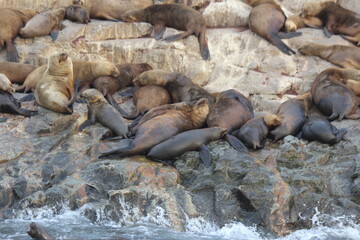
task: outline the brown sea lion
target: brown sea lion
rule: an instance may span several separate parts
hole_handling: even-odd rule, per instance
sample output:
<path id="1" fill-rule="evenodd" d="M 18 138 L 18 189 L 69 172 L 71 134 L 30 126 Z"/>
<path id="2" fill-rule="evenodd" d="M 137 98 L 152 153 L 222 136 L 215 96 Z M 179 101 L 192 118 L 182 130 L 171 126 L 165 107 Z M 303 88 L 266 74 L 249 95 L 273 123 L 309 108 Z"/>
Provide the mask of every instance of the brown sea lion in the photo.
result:
<path id="1" fill-rule="evenodd" d="M 135 106 L 135 111 L 129 115 L 123 116 L 128 119 L 133 119 L 137 118 L 140 114 L 143 115 L 152 108 L 166 104 L 170 104 L 171 102 L 171 97 L 168 91 L 163 87 L 155 85 L 149 85 L 147 86 L 143 86 L 135 90 L 133 94 L 133 99 Z"/>
<path id="2" fill-rule="evenodd" d="M 70 58 L 66 53 L 54 52 L 50 56 L 48 60 L 48 65 L 46 70 L 43 76 L 38 83 L 36 87 L 35 94 L 35 98 L 37 103 L 41 106 L 56 112 L 65 113 L 71 114 L 73 112 L 72 105 L 75 97 L 74 92 L 74 88 L 73 69 L 72 62 Z"/>
<path id="3" fill-rule="evenodd" d="M 153 112 L 152 118 L 138 125 L 135 131 L 135 137 L 131 144 L 128 147 L 120 149 L 116 149 L 101 153 L 100 158 L 121 157 L 138 154 L 145 154 L 154 146 L 180 133 L 188 130 L 200 128 L 204 124 L 209 111 L 208 100 L 204 98 L 199 100 L 195 103 L 176 103 L 175 106 L 171 106 L 166 110 L 155 113 Z"/>
<path id="4" fill-rule="evenodd" d="M 316 43 L 309 43 L 298 49 L 303 55 L 317 56 L 330 62 L 336 65 L 346 68 L 356 69 L 360 69 L 360 50 L 358 47 L 339 45 L 327 45 Z"/>
<path id="5" fill-rule="evenodd" d="M 0 73 L 2 73 L 6 75 L 12 83 L 22 84 L 30 73 L 36 69 L 37 67 L 31 64 L 24 64 L 9 62 L 3 62 L 1 63 L 0 64 Z"/>
<path id="6" fill-rule="evenodd" d="M 21 107 L 20 102 L 10 93 L 6 91 L 4 91 L 0 89 L 0 112 L 3 113 L 8 113 L 20 115 L 27 117 L 29 117 L 37 113 L 36 111 L 32 111 L 22 108 Z"/>
<path id="7" fill-rule="evenodd" d="M 122 14 L 129 10 L 135 9 L 139 9 L 147 7 L 153 5 L 153 0 L 109 0 L 105 1 L 101 0 L 84 0 L 82 5 L 89 11 L 91 18 L 109 20 L 116 21 L 120 20 Z M 78 1 L 78 0 L 72 1 L 75 5 Z"/>
<path id="8" fill-rule="evenodd" d="M 301 130 L 304 123 L 308 114 L 308 110 L 312 102 L 312 98 L 310 93 L 306 93 L 297 97 L 286 101 L 281 104 L 277 110 L 276 115 L 280 118 L 281 124 L 276 128 L 269 133 L 274 139 L 276 141 L 285 137 L 286 136 L 291 135 L 295 136 Z"/>
<path id="9" fill-rule="evenodd" d="M 84 88 L 88 85 L 92 83 L 97 77 L 109 75 L 116 77 L 120 74 L 117 68 L 114 64 L 105 61 L 103 62 L 92 62 L 81 60 L 72 60 L 74 79 L 78 79 L 82 81 L 79 88 Z M 47 65 L 42 65 L 44 66 L 39 67 L 30 74 L 29 75 L 24 82 L 23 85 L 17 88 L 17 91 L 21 91 L 25 88 L 25 92 L 29 90 L 34 91 L 38 82 L 42 77 L 46 70 Z"/>
<path id="10" fill-rule="evenodd" d="M 7 53 L 7 57 L 8 61 L 13 62 L 18 62 L 18 53 L 13 41 L 17 36 L 19 32 L 19 29 L 23 27 L 36 13 L 35 11 L 31 10 L 18 10 L 6 8 L 0 8 L 0 49 L 5 48 Z"/>
<path id="11" fill-rule="evenodd" d="M 279 117 L 273 114 L 266 114 L 266 115 L 252 119 L 248 121 L 239 129 L 231 133 L 238 138 L 248 147 L 254 149 L 264 148 L 264 141 L 268 134 L 270 128 L 273 128 L 281 124 Z"/>
<path id="12" fill-rule="evenodd" d="M 249 19 L 249 26 L 252 31 L 276 46 L 279 50 L 288 55 L 295 54 L 296 52 L 286 45 L 280 38 L 289 38 L 299 36 L 303 33 L 297 32 L 298 33 L 292 32 L 288 33 L 280 32 L 284 25 L 286 17 L 280 6 L 272 0 L 242 0 L 246 3 L 253 7 L 250 12 Z"/>
<path id="13" fill-rule="evenodd" d="M 114 93 L 132 84 L 133 79 L 142 73 L 146 71 L 152 70 L 152 66 L 146 63 L 132 63 L 128 64 L 115 64 L 120 73 L 117 77 L 112 77 L 108 76 L 98 77 L 91 85 L 98 90 L 104 95 L 111 105 L 112 105 L 119 111 L 123 114 L 127 115 L 118 105 L 114 99 L 113 96 Z"/>
<path id="14" fill-rule="evenodd" d="M 307 26 L 310 27 L 316 27 L 314 28 L 322 27 L 323 25 L 322 21 L 319 18 L 315 17 L 303 17 L 295 15 L 294 15 L 292 16 L 291 16 L 286 19 L 284 27 L 286 32 L 293 32 L 300 28 L 303 28 Z"/>
<path id="15" fill-rule="evenodd" d="M 211 107 L 215 102 L 214 97 L 208 92 L 194 83 L 186 76 L 180 73 L 174 73 L 168 72 L 161 70 L 152 70 L 143 73 L 137 77 L 133 81 L 134 85 L 138 86 L 151 85 L 157 85 L 165 87 L 169 92 L 174 103 L 179 102 L 189 102 L 196 101 L 202 98 L 207 98 Z"/>
<path id="16" fill-rule="evenodd" d="M 58 9 L 46 11 L 38 14 L 29 20 L 24 27 L 20 29 L 19 34 L 22 38 L 30 38 L 49 35 L 50 34 L 53 41 L 57 39 L 59 32 L 60 28 L 59 26 L 60 22 L 64 19 L 65 13 L 65 8 L 58 8 Z"/>
<path id="17" fill-rule="evenodd" d="M 200 13 L 189 7 L 177 4 L 165 4 L 161 5 L 155 5 L 139 10 L 131 10 L 125 13 L 121 16 L 121 20 L 128 22 L 147 22 L 154 25 L 154 36 L 156 40 L 161 39 L 167 27 L 174 28 L 185 32 L 167 37 L 164 40 L 169 42 L 185 38 L 193 34 L 198 38 L 200 46 L 200 52 L 203 59 L 208 61 L 210 58 L 210 54 L 206 39 L 206 24 L 205 20 Z"/>
<path id="18" fill-rule="evenodd" d="M 148 157 L 155 158 L 161 160 L 170 160 L 174 161 L 174 158 L 188 151 L 192 151 L 199 150 L 199 156 L 202 161 L 207 168 L 211 165 L 211 157 L 210 150 L 205 145 L 211 142 L 220 139 L 226 134 L 226 129 L 218 127 L 213 127 L 211 128 L 197 129 L 183 132 L 155 146 L 151 149 L 147 155 Z"/>
<path id="19" fill-rule="evenodd" d="M 329 37 L 333 34 L 341 34 L 343 38 L 355 43 L 356 45 L 360 46 L 360 16 L 356 14 L 356 13 L 342 7 L 338 4 L 333 2 L 326 2 L 322 3 L 318 2 L 310 2 L 306 4 L 305 3 L 302 13 L 303 16 L 314 16 L 320 19 L 324 25 L 324 29 L 325 35 Z"/>
<path id="20" fill-rule="evenodd" d="M 81 97 L 86 99 L 88 103 L 87 105 L 88 109 L 88 119 L 80 127 L 80 131 L 81 131 L 88 126 L 95 123 L 97 121 L 114 132 L 118 136 L 125 138 L 128 132 L 128 128 L 127 124 L 119 112 L 112 106 L 108 103 L 104 97 L 98 90 L 94 89 L 87 89 L 81 93 Z"/>
<path id="21" fill-rule="evenodd" d="M 319 110 L 324 114 L 328 116 L 328 120 L 331 121 L 335 119 L 341 120 L 344 118 L 352 119 L 356 119 L 360 118 L 360 112 L 358 108 L 359 103 L 357 98 L 354 92 L 349 89 L 348 87 L 341 83 L 341 79 L 360 79 L 360 71 L 351 69 L 330 68 L 320 73 L 316 78 L 312 84 L 311 91 L 313 98 L 314 103 Z"/>
<path id="22" fill-rule="evenodd" d="M 65 18 L 70 20 L 71 21 L 79 23 L 83 23 L 87 24 L 87 23 L 91 22 L 89 11 L 84 7 L 80 5 L 71 5 L 66 8 L 66 11 Z"/>
<path id="23" fill-rule="evenodd" d="M 15 88 L 12 84 L 11 82 L 7 77 L 7 76 L 1 73 L 0 74 L 0 90 L 2 90 L 8 92 L 15 92 Z"/>
<path id="24" fill-rule="evenodd" d="M 341 141 L 346 133 L 347 133 L 347 129 L 343 128 L 342 129 L 338 129 L 327 120 L 326 118 L 319 116 L 313 115 L 315 116 L 311 116 L 306 120 L 304 125 L 303 125 L 300 137 L 305 139 L 309 141 L 318 141 L 322 143 L 331 144 L 335 144 Z"/>
<path id="25" fill-rule="evenodd" d="M 238 129 L 249 120 L 253 118 L 254 116 L 253 108 L 251 103 L 244 95 L 237 91 L 233 89 L 229 89 L 219 94 L 216 99 L 216 102 L 213 107 L 207 118 L 207 123 L 208 127 L 219 127 L 227 129 L 227 133 L 224 139 L 237 150 L 241 152 L 247 152 L 247 149 L 242 142 L 235 137 L 230 135 L 234 130 Z"/>

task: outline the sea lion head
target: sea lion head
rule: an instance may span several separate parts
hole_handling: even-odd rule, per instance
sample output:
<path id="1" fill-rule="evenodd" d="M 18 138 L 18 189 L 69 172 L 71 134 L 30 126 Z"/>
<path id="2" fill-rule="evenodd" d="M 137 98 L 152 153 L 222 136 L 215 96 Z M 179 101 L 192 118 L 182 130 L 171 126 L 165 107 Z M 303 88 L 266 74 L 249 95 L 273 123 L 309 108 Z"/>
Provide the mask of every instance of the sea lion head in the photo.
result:
<path id="1" fill-rule="evenodd" d="M 105 71 L 106 75 L 111 75 L 111 76 L 116 78 L 117 77 L 120 75 L 120 72 L 118 68 L 113 64 L 109 62 L 107 63 L 102 65 L 103 71 Z"/>
<path id="2" fill-rule="evenodd" d="M 48 62 L 48 72 L 50 69 L 51 74 L 55 74 L 55 75 L 59 74 L 62 75 L 66 75 L 73 71 L 72 61 L 68 55 L 68 53 L 55 51 L 50 56 Z"/>
<path id="3" fill-rule="evenodd" d="M 75 5 L 84 5 L 84 1 L 80 0 L 73 0 L 72 4 L 73 3 Z"/>
<path id="4" fill-rule="evenodd" d="M 133 82 L 135 86 L 150 85 L 154 84 L 157 85 L 163 85 L 163 84 L 168 73 L 168 72 L 161 70 L 148 70 L 150 71 L 146 71 L 141 74 L 134 79 Z"/>
<path id="5" fill-rule="evenodd" d="M 272 127 L 273 127 L 277 126 L 281 124 L 281 120 L 280 119 L 277 115 L 271 114 L 267 114 L 263 116 L 264 122 L 265 122 L 267 126 Z"/>
<path id="6" fill-rule="evenodd" d="M 318 49 L 323 45 L 316 43 L 309 43 L 305 45 L 304 45 L 298 49 L 300 53 L 301 52 L 304 55 L 312 55 L 314 54 L 314 50 L 316 51 Z"/>
<path id="7" fill-rule="evenodd" d="M 106 101 L 104 97 L 98 90 L 93 88 L 94 89 L 88 89 L 84 91 L 79 95 L 83 98 L 84 98 L 91 104 L 104 102 Z"/>
<path id="8" fill-rule="evenodd" d="M 226 135 L 227 131 L 227 128 L 215 127 L 211 128 L 213 129 L 211 133 L 211 138 L 215 140 L 219 139 L 220 138 L 221 138 Z"/>
<path id="9" fill-rule="evenodd" d="M 209 113 L 209 103 L 208 99 L 204 98 L 202 98 L 196 102 L 193 107 L 193 112 L 192 110 L 191 118 L 195 124 L 195 125 L 202 126 L 206 119 Z"/>
<path id="10" fill-rule="evenodd" d="M 297 30 L 298 28 L 297 24 L 297 21 L 301 20 L 299 18 L 301 17 L 294 15 L 296 16 L 292 16 L 288 18 L 287 18 L 284 25 L 286 33 L 287 32 L 293 32 Z"/>
<path id="11" fill-rule="evenodd" d="M 9 79 L 4 74 L 0 73 L 0 89 L 7 92 L 15 92 L 15 87 L 14 87 Z"/>
<path id="12" fill-rule="evenodd" d="M 129 10 L 125 12 L 125 13 L 120 16 L 120 20 L 121 20 L 125 22 L 144 22 L 145 20 L 145 16 L 144 9 L 137 9 L 133 10 Z"/>
<path id="13" fill-rule="evenodd" d="M 308 93 L 305 93 L 295 98 L 296 99 L 302 101 L 304 105 L 305 109 L 306 110 L 307 110 L 311 107 L 312 103 L 312 96 L 310 92 L 306 92 Z"/>

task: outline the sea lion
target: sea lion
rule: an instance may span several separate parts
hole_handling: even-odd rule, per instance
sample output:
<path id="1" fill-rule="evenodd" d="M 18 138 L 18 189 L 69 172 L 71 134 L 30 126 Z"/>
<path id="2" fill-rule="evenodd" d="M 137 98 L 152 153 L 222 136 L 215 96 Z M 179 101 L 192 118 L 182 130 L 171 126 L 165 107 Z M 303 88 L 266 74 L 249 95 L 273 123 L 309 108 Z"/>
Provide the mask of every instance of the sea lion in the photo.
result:
<path id="1" fill-rule="evenodd" d="M 343 128 L 342 129 L 338 129 L 333 125 L 325 118 L 320 116 L 310 116 L 305 122 L 305 123 L 302 128 L 302 133 L 301 131 L 300 137 L 305 139 L 309 141 L 318 141 L 322 143 L 333 144 L 337 143 L 342 140 L 344 136 L 347 132 L 347 129 Z"/>
<path id="2" fill-rule="evenodd" d="M 321 20 L 319 18 L 315 17 L 302 17 L 297 15 L 293 15 L 293 16 L 288 17 L 285 22 L 284 27 L 286 32 L 293 32 L 300 28 L 303 28 L 307 26 L 309 27 L 318 28 L 323 26 L 323 24 Z"/>
<path id="3" fill-rule="evenodd" d="M 202 161 L 207 168 L 211 165 L 211 159 L 210 150 L 206 146 L 209 142 L 217 140 L 223 137 L 226 133 L 226 128 L 213 127 L 209 128 L 197 129 L 183 132 L 155 146 L 151 149 L 147 155 L 148 157 L 155 158 L 161 160 L 174 160 L 174 158 L 188 151 L 192 151 L 199 150 L 199 156 Z"/>
<path id="4" fill-rule="evenodd" d="M 161 39 L 167 27 L 174 28 L 185 32 L 167 37 L 164 40 L 169 42 L 182 39 L 194 34 L 198 39 L 200 46 L 200 52 L 203 59 L 208 61 L 210 58 L 210 54 L 206 38 L 206 23 L 202 15 L 192 8 L 183 5 L 175 4 L 165 4 L 161 5 L 155 5 L 139 10 L 132 10 L 128 11 L 121 16 L 121 20 L 128 22 L 147 22 L 154 25 L 154 36 L 156 40 Z"/>
<path id="5" fill-rule="evenodd" d="M 253 7 L 250 12 L 249 19 L 249 26 L 252 31 L 276 46 L 279 50 L 288 55 L 295 54 L 296 52 L 286 45 L 280 38 L 289 38 L 299 36 L 303 33 L 297 32 L 293 32 L 285 33 L 279 31 L 283 28 L 286 18 L 286 17 L 280 6 L 272 0 L 242 0 L 246 3 Z"/>
<path id="6" fill-rule="evenodd" d="M 252 119 L 248 121 L 239 129 L 231 133 L 238 138 L 248 147 L 254 149 L 264 148 L 264 141 L 268 134 L 270 128 L 273 128 L 281 124 L 280 118 L 273 114 L 266 114 L 266 115 Z"/>
<path id="7" fill-rule="evenodd" d="M 129 10 L 135 9 L 139 9 L 147 7 L 153 5 L 153 0 L 109 0 L 105 1 L 101 0 L 86 0 L 81 3 L 89 12 L 91 18 L 100 19 L 110 20 L 115 21 L 119 21 L 122 14 Z M 76 4 L 79 0 L 75 0 L 72 4 Z"/>
<path id="8" fill-rule="evenodd" d="M 180 73 L 174 73 L 168 72 L 161 70 L 151 70 L 141 74 L 133 80 L 134 85 L 138 86 L 151 85 L 157 85 L 165 87 L 169 92 L 174 103 L 179 102 L 189 102 L 196 101 L 202 98 L 207 98 L 211 107 L 215 102 L 214 97 L 208 92 L 194 83 L 186 76 Z"/>
<path id="9" fill-rule="evenodd" d="M 333 2 L 326 2 L 322 3 L 318 2 L 310 2 L 305 4 L 303 10 L 301 14 L 305 16 L 314 16 L 320 19 L 324 25 L 324 29 L 325 35 L 329 37 L 333 34 L 341 34 L 343 38 L 355 43 L 356 45 L 360 46 L 360 16 L 356 14 L 356 13 L 342 7 L 338 4 Z"/>
<path id="10" fill-rule="evenodd" d="M 65 8 L 58 8 L 58 9 L 46 11 L 36 15 L 28 21 L 24 27 L 20 29 L 19 34 L 22 38 L 30 38 L 49 35 L 50 34 L 53 41 L 57 39 L 59 32 L 60 26 L 59 28 L 60 21 L 64 20 L 65 12 Z"/>
<path id="11" fill-rule="evenodd" d="M 291 135 L 295 136 L 301 130 L 304 123 L 308 114 L 308 110 L 312 102 L 312 98 L 310 93 L 305 93 L 295 98 L 287 100 L 280 105 L 275 114 L 280 118 L 281 124 L 269 133 L 274 139 L 276 141 L 286 136 Z"/>
<path id="12" fill-rule="evenodd" d="M 339 45 L 327 45 L 316 43 L 309 43 L 298 49 L 304 55 L 317 56 L 330 62 L 336 65 L 346 68 L 356 69 L 360 69 L 360 50 L 358 47 Z"/>
<path id="13" fill-rule="evenodd" d="M 114 99 L 113 96 L 114 93 L 132 84 L 133 79 L 142 73 L 153 69 L 152 66 L 146 63 L 131 63 L 129 64 L 115 64 L 116 68 L 119 70 L 120 74 L 116 77 L 105 76 L 96 78 L 92 84 L 92 86 L 98 90 L 104 95 L 111 105 L 112 105 L 120 112 L 125 115 L 127 115 L 118 105 Z"/>
<path id="14" fill-rule="evenodd" d="M 80 5 L 71 5 L 66 8 L 65 18 L 70 20 L 71 21 L 79 23 L 83 23 L 87 24 L 87 23 L 91 22 L 89 11 L 84 7 Z"/>
<path id="15" fill-rule="evenodd" d="M 143 115 L 149 110 L 152 108 L 166 104 L 170 104 L 171 102 L 171 97 L 168 91 L 163 87 L 155 85 L 149 85 L 147 86 L 143 86 L 135 90 L 133 94 L 133 99 L 135 106 L 135 111 L 129 115 L 123 116 L 128 119 L 133 119 L 137 118 L 140 114 Z"/>
<path id="16" fill-rule="evenodd" d="M 324 114 L 328 116 L 328 120 L 331 121 L 335 119 L 341 120 L 344 118 L 352 119 L 356 119 L 360 118 L 360 112 L 358 108 L 359 103 L 355 93 L 346 86 L 339 81 L 343 78 L 346 79 L 360 79 L 359 75 L 360 71 L 351 69 L 330 68 L 325 70 L 318 75 L 312 84 L 311 89 L 311 94 L 312 94 L 314 103 L 319 110 Z"/>
<path id="17" fill-rule="evenodd" d="M 225 135 L 225 139 L 232 146 L 237 150 L 241 152 L 247 152 L 247 149 L 242 142 L 235 137 L 230 135 L 234 131 L 232 130 L 238 129 L 249 120 L 253 118 L 254 116 L 253 108 L 251 103 L 244 95 L 234 89 L 229 89 L 217 95 L 216 102 L 213 107 L 209 114 L 207 119 L 207 123 L 208 127 L 219 127 L 227 129 L 227 134 Z"/>
<path id="18" fill-rule="evenodd" d="M 98 90 L 94 89 L 87 89 L 81 93 L 81 97 L 85 98 L 88 102 L 87 106 L 88 110 L 88 119 L 80 127 L 80 131 L 81 131 L 88 126 L 95 123 L 97 121 L 114 132 L 118 136 L 122 137 L 126 137 L 128 130 L 127 124 L 119 112 L 112 106 L 108 103 L 104 97 Z"/>
<path id="19" fill-rule="evenodd" d="M 0 74 L 0 90 L 2 90 L 8 92 L 15 92 L 15 88 L 12 84 L 11 82 L 7 77 L 7 76 L 1 73 Z"/>
<path id="20" fill-rule="evenodd" d="M 73 70 L 72 61 L 66 53 L 62 53 L 55 51 L 50 56 L 48 60 L 48 65 L 46 70 L 42 77 L 38 83 L 35 90 L 35 98 L 37 103 L 41 106 L 56 112 L 65 113 L 71 114 L 73 112 L 72 105 L 75 99 L 74 88 Z"/>
<path id="21" fill-rule="evenodd" d="M 0 49 L 6 47 L 7 57 L 8 61 L 13 62 L 18 62 L 18 53 L 13 41 L 19 33 L 19 29 L 23 27 L 36 13 L 35 11 L 31 10 L 18 10 L 6 8 L 0 8 Z"/>
<path id="22" fill-rule="evenodd" d="M 74 79 L 81 79 L 80 88 L 86 88 L 86 86 L 90 84 L 97 78 L 101 76 L 111 75 L 115 77 L 119 75 L 119 71 L 114 64 L 106 61 L 102 62 L 92 62 L 81 60 L 72 60 Z M 22 91 L 24 88 L 26 93 L 29 89 L 30 90 L 34 91 L 38 82 L 41 79 L 47 68 L 47 64 L 39 67 L 30 74 L 29 75 L 24 82 L 23 85 L 17 88 L 17 91 Z"/>
<path id="23" fill-rule="evenodd" d="M 10 93 L 6 91 L 0 90 L 0 112 L 3 113 L 8 113 L 20 115 L 27 117 L 33 116 L 33 115 L 37 113 L 36 111 L 32 111 L 22 108 L 21 107 L 20 102 Z"/>
<path id="24" fill-rule="evenodd" d="M 138 125 L 135 131 L 135 138 L 128 147 L 120 149 L 116 149 L 101 153 L 100 158 L 108 157 L 122 157 L 137 154 L 145 154 L 154 146 L 180 133 L 188 130 L 200 128 L 204 124 L 209 111 L 208 100 L 204 98 L 194 103 L 181 103 L 171 104 L 174 106 L 169 106 L 167 110 L 162 110 L 157 113 L 151 112 L 153 113 L 152 118 Z"/>
<path id="25" fill-rule="evenodd" d="M 36 69 L 37 67 L 31 64 L 24 64 L 9 62 L 3 62 L 1 63 L 0 64 L 0 73 L 2 73 L 6 75 L 12 83 L 22 84 L 30 73 Z"/>

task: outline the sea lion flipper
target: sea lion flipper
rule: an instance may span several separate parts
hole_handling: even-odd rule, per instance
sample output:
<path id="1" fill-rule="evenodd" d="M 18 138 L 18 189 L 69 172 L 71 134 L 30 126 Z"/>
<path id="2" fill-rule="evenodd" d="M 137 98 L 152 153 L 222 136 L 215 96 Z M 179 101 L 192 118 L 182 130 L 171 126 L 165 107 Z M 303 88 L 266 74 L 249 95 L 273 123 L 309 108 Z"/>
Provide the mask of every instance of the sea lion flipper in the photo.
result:
<path id="1" fill-rule="evenodd" d="M 327 27 L 324 27 L 324 33 L 326 37 L 330 38 L 330 37 L 334 34 L 330 32 Z"/>
<path id="2" fill-rule="evenodd" d="M 344 140 L 344 135 L 348 132 L 346 128 L 341 128 L 336 136 L 336 137 L 338 141 L 338 142 L 342 140 L 343 138 Z"/>
<path id="3" fill-rule="evenodd" d="M 87 105 L 88 113 L 88 118 L 84 123 L 80 125 L 79 130 L 80 131 L 82 131 L 87 127 L 95 123 L 96 122 L 95 117 L 93 113 L 92 108 L 88 106 Z"/>
<path id="4" fill-rule="evenodd" d="M 187 37 L 191 35 L 194 32 L 191 30 L 189 31 L 187 31 L 182 33 L 169 36 L 164 39 L 163 40 L 167 42 L 169 42 L 179 40 Z"/>
<path id="5" fill-rule="evenodd" d="M 166 29 L 164 22 L 156 22 L 158 23 L 154 23 L 154 37 L 157 41 L 158 40 L 162 38 L 164 33 Z"/>
<path id="6" fill-rule="evenodd" d="M 199 148 L 199 156 L 205 166 L 206 167 L 210 167 L 211 165 L 211 156 L 209 148 L 206 145 L 202 144 L 201 144 Z"/>
<path id="7" fill-rule="evenodd" d="M 132 97 L 134 92 L 141 87 L 137 86 L 134 86 L 136 87 L 133 87 L 127 90 L 117 94 L 118 96 L 125 97 Z"/>
<path id="8" fill-rule="evenodd" d="M 273 35 L 270 39 L 269 37 L 269 41 L 274 45 L 281 51 L 285 54 L 287 55 L 296 54 L 296 52 L 286 45 L 277 35 Z"/>
<path id="9" fill-rule="evenodd" d="M 248 153 L 248 150 L 246 146 L 237 138 L 231 135 L 227 134 L 225 136 L 225 140 L 233 147 L 237 150 L 237 151 L 242 152 Z"/>
<path id="10" fill-rule="evenodd" d="M 127 118 L 125 117 L 129 116 L 127 112 L 126 112 L 118 105 L 114 99 L 111 94 L 107 94 L 106 97 L 106 98 L 111 105 L 124 117 Z"/>
<path id="11" fill-rule="evenodd" d="M 6 41 L 6 46 L 7 58 L 9 62 L 17 62 L 19 61 L 18 57 L 18 53 L 16 48 L 13 42 L 9 40 L 10 41 Z"/>
<path id="12" fill-rule="evenodd" d="M 277 35 L 280 39 L 287 39 L 295 37 L 303 35 L 302 34 L 302 32 L 278 32 Z"/>
<path id="13" fill-rule="evenodd" d="M 31 101 L 35 100 L 35 97 L 34 92 L 32 92 L 23 97 L 19 99 L 20 102 L 24 102 Z"/>
<path id="14" fill-rule="evenodd" d="M 50 35 L 52 39 L 52 41 L 55 41 L 57 38 L 59 34 L 59 30 L 60 29 L 57 28 L 53 29 L 50 33 Z"/>

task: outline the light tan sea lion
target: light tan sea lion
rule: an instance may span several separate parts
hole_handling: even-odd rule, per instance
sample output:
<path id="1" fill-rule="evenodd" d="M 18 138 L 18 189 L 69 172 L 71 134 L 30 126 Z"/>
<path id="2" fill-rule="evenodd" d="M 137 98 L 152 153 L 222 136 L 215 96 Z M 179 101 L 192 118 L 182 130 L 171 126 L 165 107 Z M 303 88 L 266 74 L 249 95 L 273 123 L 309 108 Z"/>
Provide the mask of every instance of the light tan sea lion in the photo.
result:
<path id="1" fill-rule="evenodd" d="M 0 90 L 2 90 L 8 92 L 15 92 L 15 88 L 12 84 L 11 82 L 7 77 L 7 76 L 1 73 L 0 74 Z"/>
<path id="2" fill-rule="evenodd" d="M 36 69 L 37 67 L 31 64 L 24 64 L 9 62 L 3 62 L 1 63 L 0 64 L 0 73 L 2 73 L 6 75 L 12 83 L 22 84 L 30 73 Z"/>

